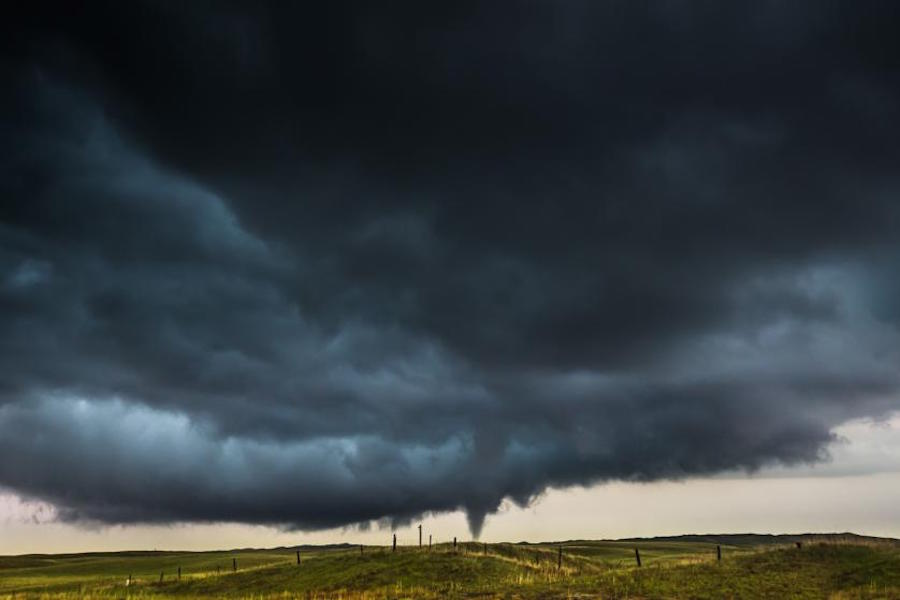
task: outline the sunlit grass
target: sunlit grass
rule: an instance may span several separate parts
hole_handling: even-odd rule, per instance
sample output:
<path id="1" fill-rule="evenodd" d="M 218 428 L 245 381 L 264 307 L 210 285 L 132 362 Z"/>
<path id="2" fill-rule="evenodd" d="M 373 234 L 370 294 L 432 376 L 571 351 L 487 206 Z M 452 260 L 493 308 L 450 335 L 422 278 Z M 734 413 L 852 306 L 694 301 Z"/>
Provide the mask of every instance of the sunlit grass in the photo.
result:
<path id="1" fill-rule="evenodd" d="M 714 543 L 640 542 L 643 567 L 637 568 L 633 555 L 635 543 L 609 542 L 573 542 L 563 545 L 563 564 L 558 567 L 558 546 L 499 544 L 462 546 L 455 552 L 451 545 L 436 545 L 432 550 L 375 548 L 305 550 L 298 566 L 293 550 L 225 553 L 146 553 L 0 558 L 0 600 L 97 598 L 177 598 L 190 599 L 211 598 L 351 600 L 418 598 L 837 598 L 900 598 L 900 549 L 890 543 L 839 541 L 805 543 L 801 550 L 792 546 L 746 547 L 723 546 L 723 561 L 717 562 Z M 238 563 L 237 573 L 231 570 L 233 557 Z"/>

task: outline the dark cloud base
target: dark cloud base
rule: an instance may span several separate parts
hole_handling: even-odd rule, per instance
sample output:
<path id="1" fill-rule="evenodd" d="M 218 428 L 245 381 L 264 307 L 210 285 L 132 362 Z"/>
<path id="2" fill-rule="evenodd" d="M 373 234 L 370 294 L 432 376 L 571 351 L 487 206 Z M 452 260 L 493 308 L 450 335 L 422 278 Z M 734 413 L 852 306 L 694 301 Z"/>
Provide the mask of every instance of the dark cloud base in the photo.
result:
<path id="1" fill-rule="evenodd" d="M 386 10 L 350 5 L 178 7 L 166 4 L 95 3 L 88 8 L 36 3 L 4 24 L 0 228 L 0 456 L 0 486 L 54 503 L 62 519 L 111 523 L 239 521 L 311 530 L 463 508 L 475 535 L 504 498 L 526 505 L 546 489 L 614 480 L 647 481 L 825 460 L 834 427 L 853 418 L 885 416 L 898 408 L 900 211 L 898 207 L 898 7 L 891 3 L 663 3 L 541 3 L 506 5 L 463 2 L 443 7 L 399 3 Z"/>

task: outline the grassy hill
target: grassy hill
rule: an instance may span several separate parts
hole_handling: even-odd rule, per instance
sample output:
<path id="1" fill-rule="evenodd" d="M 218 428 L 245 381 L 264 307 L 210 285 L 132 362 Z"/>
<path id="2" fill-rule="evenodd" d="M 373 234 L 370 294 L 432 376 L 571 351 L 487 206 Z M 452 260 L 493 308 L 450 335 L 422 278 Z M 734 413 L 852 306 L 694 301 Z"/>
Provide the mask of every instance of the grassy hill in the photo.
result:
<path id="1" fill-rule="evenodd" d="M 717 535 L 607 541 L 574 540 L 560 543 L 524 544 L 461 544 L 455 552 L 451 544 L 436 545 L 432 550 L 402 547 L 395 553 L 384 547 L 334 546 L 212 552 L 136 552 L 0 557 L 0 599 L 39 598 L 50 600 L 85 598 L 253 598 L 259 600 L 294 598 L 324 599 L 453 598 L 900 598 L 900 546 L 896 541 L 843 534 L 787 536 Z M 636 565 L 634 548 L 639 548 L 643 566 Z M 722 547 L 722 562 L 717 560 L 716 545 Z M 301 565 L 296 562 L 296 549 L 301 551 Z M 559 548 L 564 549 L 559 567 Z"/>

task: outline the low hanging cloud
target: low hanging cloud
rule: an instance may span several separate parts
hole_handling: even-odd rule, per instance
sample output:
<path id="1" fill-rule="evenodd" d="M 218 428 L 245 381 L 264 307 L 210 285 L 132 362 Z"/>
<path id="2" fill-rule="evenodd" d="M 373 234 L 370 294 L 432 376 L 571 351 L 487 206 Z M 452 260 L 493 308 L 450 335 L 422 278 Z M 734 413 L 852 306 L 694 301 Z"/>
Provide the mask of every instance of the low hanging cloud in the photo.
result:
<path id="1" fill-rule="evenodd" d="M 59 9 L 20 15 L 7 43 L 0 192 L 0 486 L 53 506 L 60 520 L 106 523 L 244 522 L 302 529 L 408 520 L 424 513 L 464 509 L 474 535 L 506 497 L 525 506 L 547 489 L 615 480 L 648 481 L 826 461 L 836 427 L 855 418 L 884 418 L 900 407 L 900 290 L 894 282 L 900 256 L 897 83 L 885 61 L 897 55 L 896 10 L 862 11 L 849 4 L 657 5 L 574 3 L 533 4 L 508 14 L 482 4 L 456 3 L 442 12 L 402 3 L 381 14 L 366 7 L 225 7 L 210 13 L 162 5 L 100 6 L 73 15 Z"/>

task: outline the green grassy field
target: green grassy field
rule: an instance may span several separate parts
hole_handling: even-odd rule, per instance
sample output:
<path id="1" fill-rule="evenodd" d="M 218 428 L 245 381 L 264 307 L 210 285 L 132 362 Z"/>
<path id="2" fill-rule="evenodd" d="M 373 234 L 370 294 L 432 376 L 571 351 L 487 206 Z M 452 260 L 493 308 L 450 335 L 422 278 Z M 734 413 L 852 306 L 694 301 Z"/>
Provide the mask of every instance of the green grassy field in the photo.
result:
<path id="1" fill-rule="evenodd" d="M 621 541 L 572 541 L 555 544 L 488 544 L 461 544 L 456 552 L 449 544 L 436 545 L 433 549 L 369 547 L 301 547 L 301 565 L 296 565 L 295 548 L 192 553 L 142 552 L 0 557 L 0 599 L 39 598 L 251 598 L 262 600 L 287 598 L 334 599 L 419 598 L 900 598 L 900 547 L 895 541 L 845 536 L 822 537 L 721 536 Z M 643 567 L 635 566 L 634 547 L 640 548 Z M 722 562 L 716 561 L 716 544 L 722 545 Z M 558 547 L 563 547 L 562 567 L 558 567 Z M 801 550 L 793 543 L 802 539 Z"/>

